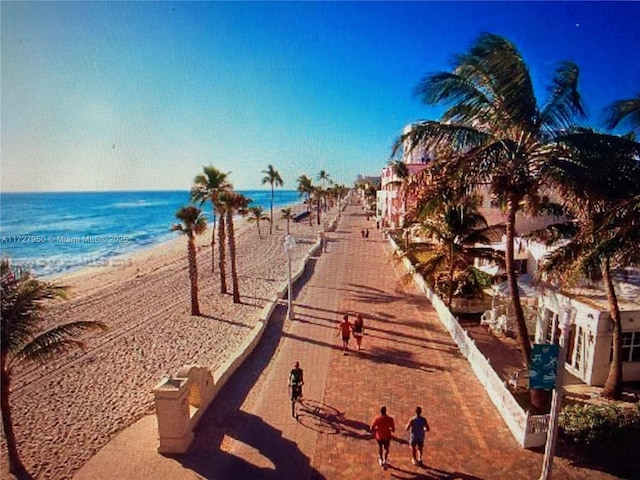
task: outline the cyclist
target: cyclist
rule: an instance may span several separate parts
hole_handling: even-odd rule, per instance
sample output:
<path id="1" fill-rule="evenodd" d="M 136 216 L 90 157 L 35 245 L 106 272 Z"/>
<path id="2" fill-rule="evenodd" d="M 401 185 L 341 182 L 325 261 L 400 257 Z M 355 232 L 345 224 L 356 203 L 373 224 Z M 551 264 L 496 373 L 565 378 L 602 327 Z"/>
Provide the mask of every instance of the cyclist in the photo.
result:
<path id="1" fill-rule="evenodd" d="M 294 367 L 291 371 L 289 376 L 289 380 L 288 384 L 291 390 L 291 401 L 293 402 L 297 399 L 302 397 L 302 386 L 304 383 L 303 369 L 300 366 L 299 362 L 295 361 Z"/>

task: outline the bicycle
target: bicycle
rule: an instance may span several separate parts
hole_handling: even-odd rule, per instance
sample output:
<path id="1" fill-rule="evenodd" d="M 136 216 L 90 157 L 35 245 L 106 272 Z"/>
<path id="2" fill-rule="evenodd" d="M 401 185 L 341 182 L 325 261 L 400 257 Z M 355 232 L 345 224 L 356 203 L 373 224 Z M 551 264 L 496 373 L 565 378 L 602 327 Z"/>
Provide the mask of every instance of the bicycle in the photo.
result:
<path id="1" fill-rule="evenodd" d="M 297 419 L 298 415 L 296 409 L 296 403 L 299 402 L 302 396 L 302 387 L 305 382 L 292 382 L 289 386 L 291 393 L 290 397 L 291 399 L 291 413 L 293 418 Z"/>

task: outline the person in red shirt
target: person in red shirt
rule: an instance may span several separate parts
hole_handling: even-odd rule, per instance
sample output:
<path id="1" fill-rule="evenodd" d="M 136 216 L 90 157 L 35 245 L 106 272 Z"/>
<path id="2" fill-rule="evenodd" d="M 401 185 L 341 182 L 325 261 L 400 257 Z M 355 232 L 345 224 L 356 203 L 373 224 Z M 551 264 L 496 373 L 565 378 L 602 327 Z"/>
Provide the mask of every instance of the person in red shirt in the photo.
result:
<path id="1" fill-rule="evenodd" d="M 388 464 L 389 446 L 395 430 L 395 423 L 393 418 L 387 414 L 386 406 L 382 406 L 380 410 L 380 415 L 376 416 L 372 421 L 370 429 L 373 432 L 378 445 L 379 463 L 386 471 Z M 383 448 L 384 450 L 384 457 L 383 454 Z"/>
<path id="2" fill-rule="evenodd" d="M 338 336 L 342 337 L 343 348 L 343 352 L 345 356 L 348 349 L 348 345 L 350 338 L 352 328 L 352 324 L 350 323 L 348 315 L 345 314 L 343 317 L 343 321 L 339 324 L 338 331 Z"/>

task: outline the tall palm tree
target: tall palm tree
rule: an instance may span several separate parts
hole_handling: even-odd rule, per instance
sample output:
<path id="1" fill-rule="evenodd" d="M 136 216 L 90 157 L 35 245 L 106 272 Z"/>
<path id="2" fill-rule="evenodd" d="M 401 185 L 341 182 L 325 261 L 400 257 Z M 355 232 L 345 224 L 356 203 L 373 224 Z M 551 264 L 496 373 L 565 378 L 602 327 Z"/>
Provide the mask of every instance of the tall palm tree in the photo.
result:
<path id="1" fill-rule="evenodd" d="M 212 214 L 211 259 L 211 268 L 212 274 L 215 270 L 215 247 L 216 225 L 216 220 L 219 208 L 218 201 L 219 194 L 223 191 L 233 188 L 227 178 L 230 172 L 224 173 L 212 166 L 203 167 L 203 173 L 196 176 L 194 180 L 194 184 L 191 190 L 191 197 L 192 201 L 202 204 L 206 201 L 211 201 Z"/>
<path id="2" fill-rule="evenodd" d="M 321 217 L 322 203 L 325 193 L 325 192 L 322 186 L 318 186 L 313 188 L 312 194 L 312 198 L 315 199 L 316 205 L 316 209 L 317 225 L 321 225 Z"/>
<path id="3" fill-rule="evenodd" d="M 329 174 L 325 171 L 321 170 L 318 175 L 317 180 L 322 182 L 322 187 L 325 188 L 325 182 L 327 182 L 331 185 L 333 183 L 331 179 Z"/>
<path id="4" fill-rule="evenodd" d="M 266 221 L 270 222 L 270 218 L 265 214 L 264 209 L 260 206 L 252 206 L 248 208 L 248 214 L 249 216 L 247 220 L 252 223 L 256 223 L 258 231 L 259 238 L 262 239 L 261 235 L 260 226 L 260 221 Z"/>
<path id="5" fill-rule="evenodd" d="M 321 182 L 321 186 L 322 198 L 323 206 L 326 206 L 326 191 L 325 182 L 328 182 L 330 186 L 331 184 L 332 186 L 333 182 L 329 175 L 326 171 L 322 170 L 321 170 L 318 175 L 317 179 Z"/>
<path id="6" fill-rule="evenodd" d="M 307 211 L 311 212 L 311 196 L 314 190 L 311 179 L 305 175 L 301 175 L 297 180 L 298 181 L 298 185 L 297 189 L 301 196 L 306 196 Z M 312 224 L 312 217 L 310 214 L 309 217 L 310 227 Z"/>
<path id="7" fill-rule="evenodd" d="M 579 277 L 603 283 L 609 306 L 609 315 L 613 323 L 612 358 L 608 376 L 602 392 L 603 397 L 620 399 L 622 392 L 622 325 L 619 305 L 613 282 L 614 271 L 640 262 L 640 234 L 637 217 L 640 188 L 640 144 L 623 137 L 606 135 L 583 129 L 557 139 L 569 149 L 567 157 L 556 162 L 549 172 L 551 180 L 566 202 L 566 207 L 575 219 L 570 228 L 563 226 L 550 226 L 549 231 L 557 234 L 546 239 L 551 241 L 561 238 L 559 234 L 568 232 L 569 242 L 549 254 L 540 268 L 541 273 L 558 275 L 563 285 Z"/>
<path id="8" fill-rule="evenodd" d="M 188 241 L 187 244 L 191 298 L 191 315 L 201 316 L 198 299 L 198 278 L 195 237 L 205 232 L 207 225 L 206 218 L 203 214 L 200 208 L 193 206 L 186 206 L 180 208 L 175 215 L 182 223 L 172 225 L 171 230 L 180 232 L 186 236 Z"/>
<path id="9" fill-rule="evenodd" d="M 605 112 L 606 116 L 605 122 L 607 127 L 612 130 L 622 122 L 628 120 L 632 129 L 636 131 L 636 134 L 640 134 L 640 93 L 638 93 L 635 98 L 620 100 L 615 102 L 607 108 Z"/>
<path id="10" fill-rule="evenodd" d="M 0 320 L 1 324 L 0 364 L 0 402 L 4 434 L 6 438 L 10 473 L 17 475 L 26 475 L 26 469 L 20 457 L 13 425 L 10 399 L 12 375 L 14 367 L 23 362 L 33 362 L 43 365 L 73 348 L 84 348 L 84 343 L 76 337 L 83 332 L 96 329 L 105 330 L 106 326 L 102 322 L 92 321 L 81 321 L 63 324 L 47 330 L 44 317 L 45 307 L 44 302 L 51 299 L 66 298 L 66 288 L 47 282 L 38 280 L 30 272 L 10 267 L 9 259 L 2 259 L 0 266 L 2 308 Z"/>
<path id="11" fill-rule="evenodd" d="M 273 218 L 274 191 L 275 186 L 283 187 L 283 181 L 278 171 L 276 171 L 272 165 L 268 165 L 268 169 L 261 172 L 265 175 L 262 180 L 262 184 L 270 183 L 271 189 L 271 197 L 270 220 L 270 234 L 272 234 Z"/>
<path id="12" fill-rule="evenodd" d="M 286 226 L 287 224 L 286 230 L 288 236 L 290 233 L 290 222 L 293 216 L 293 213 L 291 208 L 284 208 L 286 209 L 281 209 L 281 218 L 287 219 L 286 220 Z"/>
<path id="13" fill-rule="evenodd" d="M 517 325 L 517 338 L 526 364 L 530 365 L 531 345 L 518 290 L 514 251 L 516 214 L 520 211 L 535 214 L 541 203 L 540 189 L 545 183 L 543 164 L 557 155 L 553 141 L 554 137 L 572 125 L 573 118 L 585 114 L 577 88 L 578 68 L 570 62 L 561 63 L 554 76 L 549 98 L 543 107 L 538 107 L 530 74 L 520 54 L 512 43 L 497 35 L 486 33 L 480 37 L 466 54 L 457 55 L 453 71 L 433 74 L 423 79 L 415 90 L 426 104 L 444 104 L 448 107 L 440 121 L 419 122 L 396 142 L 395 151 L 401 149 L 405 140 L 410 148 L 418 147 L 429 150 L 450 144 L 462 155 L 452 158 L 450 168 L 454 171 L 466 171 L 469 182 L 476 185 L 486 185 L 491 193 L 505 208 L 507 218 L 505 264 L 510 294 Z M 531 398 L 534 412 L 544 410 L 548 397 L 543 391 L 532 391 Z"/>
<path id="14" fill-rule="evenodd" d="M 236 212 L 244 215 L 248 212 L 247 208 L 252 200 L 236 192 L 228 192 L 226 200 L 226 217 L 227 223 L 229 252 L 231 267 L 231 272 L 233 292 L 233 302 L 237 304 L 241 302 L 240 298 L 238 274 L 237 272 L 236 251 L 235 236 L 233 216 Z"/>

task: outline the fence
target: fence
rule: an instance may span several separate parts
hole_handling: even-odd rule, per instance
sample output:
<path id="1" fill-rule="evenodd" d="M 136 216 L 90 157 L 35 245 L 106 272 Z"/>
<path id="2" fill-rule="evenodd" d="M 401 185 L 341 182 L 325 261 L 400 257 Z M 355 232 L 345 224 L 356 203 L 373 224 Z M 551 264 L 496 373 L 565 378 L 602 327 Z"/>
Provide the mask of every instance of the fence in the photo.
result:
<path id="1" fill-rule="evenodd" d="M 428 286 L 421 275 L 416 272 L 415 268 L 406 256 L 402 256 L 402 263 L 412 278 L 414 283 L 428 299 L 436 311 L 440 321 L 447 330 L 461 352 L 468 361 L 475 375 L 485 389 L 489 397 L 501 415 L 506 424 L 521 447 L 529 448 L 545 445 L 549 422 L 549 415 L 531 415 L 523 410 L 507 387 L 506 382 L 501 379 L 492 367 L 489 360 L 481 352 L 444 303 Z M 388 238 L 395 253 L 399 252 L 398 246 L 391 237 Z"/>

